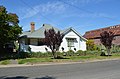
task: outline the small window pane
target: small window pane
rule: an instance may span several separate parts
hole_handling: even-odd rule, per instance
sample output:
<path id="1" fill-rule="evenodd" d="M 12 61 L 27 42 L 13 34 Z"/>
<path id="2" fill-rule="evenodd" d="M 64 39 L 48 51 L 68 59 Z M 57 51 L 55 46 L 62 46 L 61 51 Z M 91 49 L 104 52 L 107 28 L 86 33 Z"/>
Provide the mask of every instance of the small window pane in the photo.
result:
<path id="1" fill-rule="evenodd" d="M 68 40 L 67 38 L 68 46 L 69 47 L 74 47 L 74 39 L 69 38 Z"/>

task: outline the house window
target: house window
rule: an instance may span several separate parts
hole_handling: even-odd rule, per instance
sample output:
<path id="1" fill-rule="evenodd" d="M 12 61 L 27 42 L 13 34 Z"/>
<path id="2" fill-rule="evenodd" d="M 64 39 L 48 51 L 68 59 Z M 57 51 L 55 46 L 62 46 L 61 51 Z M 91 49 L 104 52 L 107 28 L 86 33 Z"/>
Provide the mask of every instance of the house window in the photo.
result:
<path id="1" fill-rule="evenodd" d="M 46 45 L 44 39 L 38 39 L 38 46 Z"/>
<path id="2" fill-rule="evenodd" d="M 38 45 L 38 39 L 32 39 L 31 37 L 30 41 L 30 45 Z"/>
<path id="3" fill-rule="evenodd" d="M 30 39 L 28 38 L 29 39 L 25 39 L 25 45 L 29 45 L 30 43 Z"/>
<path id="4" fill-rule="evenodd" d="M 75 38 L 67 38 L 68 46 L 69 47 L 74 47 L 74 44 Z"/>

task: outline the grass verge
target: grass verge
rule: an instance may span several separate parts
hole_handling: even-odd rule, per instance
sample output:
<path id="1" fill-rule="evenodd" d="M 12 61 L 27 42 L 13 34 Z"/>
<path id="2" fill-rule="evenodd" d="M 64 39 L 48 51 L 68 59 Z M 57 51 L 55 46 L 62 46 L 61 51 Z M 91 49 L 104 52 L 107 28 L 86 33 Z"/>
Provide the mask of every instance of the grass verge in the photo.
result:
<path id="1" fill-rule="evenodd" d="M 4 61 L 0 61 L 1 66 L 2 65 L 5 65 L 10 64 L 10 61 L 8 60 L 2 60 Z"/>
<path id="2" fill-rule="evenodd" d="M 120 60 L 120 53 L 113 53 L 115 54 L 111 54 L 113 55 L 108 57 L 107 56 L 103 56 L 93 55 L 79 56 L 63 56 L 63 58 L 59 59 L 53 59 L 50 57 L 35 58 L 30 58 L 22 59 L 18 59 L 18 64 L 35 64 L 42 63 L 55 62 L 59 62 L 57 63 L 61 62 L 59 63 L 66 62 L 82 62 L 96 60 L 110 59 L 112 59 L 119 58 Z M 0 65 L 5 65 L 10 64 L 10 61 L 8 60 L 2 60 L 4 61 L 0 61 Z"/>
<path id="3" fill-rule="evenodd" d="M 28 58 L 24 59 L 20 59 L 18 60 L 18 64 L 23 64 L 28 63 L 26 64 L 32 63 L 32 64 L 36 63 L 45 62 L 52 62 L 52 59 L 48 58 Z"/>
<path id="4" fill-rule="evenodd" d="M 113 55 L 108 57 L 106 56 L 97 56 L 93 55 L 83 56 L 67 56 L 63 58 L 65 59 L 53 59 L 49 57 L 41 58 L 31 58 L 23 59 L 19 59 L 18 62 L 20 64 L 30 64 L 28 63 L 32 64 L 46 62 L 78 62 L 83 61 L 81 62 L 87 61 L 98 60 L 107 59 L 111 59 L 120 58 L 120 54 L 111 54 Z"/>

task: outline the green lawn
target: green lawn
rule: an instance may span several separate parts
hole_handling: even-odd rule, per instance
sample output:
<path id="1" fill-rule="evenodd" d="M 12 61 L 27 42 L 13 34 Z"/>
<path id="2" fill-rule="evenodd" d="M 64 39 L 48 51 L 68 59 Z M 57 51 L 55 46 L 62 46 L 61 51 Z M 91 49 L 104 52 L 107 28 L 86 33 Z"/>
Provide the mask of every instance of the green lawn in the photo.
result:
<path id="1" fill-rule="evenodd" d="M 111 54 L 113 55 L 108 57 L 106 56 L 97 56 L 93 55 L 85 56 L 64 56 L 64 58 L 62 59 L 52 59 L 51 57 L 39 58 L 33 58 L 19 59 L 18 62 L 20 64 L 31 64 L 29 63 L 33 64 L 36 63 L 49 62 L 77 62 L 82 61 L 80 62 L 89 61 L 96 60 L 109 59 L 120 58 L 120 54 Z"/>
<path id="2" fill-rule="evenodd" d="M 41 63 L 54 62 L 61 62 L 59 63 L 66 62 L 82 62 L 96 60 L 108 59 L 112 59 L 119 58 L 120 60 L 120 53 L 113 53 L 112 56 L 106 57 L 108 56 L 103 56 L 93 55 L 79 56 L 61 56 L 64 58 L 58 59 L 53 59 L 52 57 L 48 57 L 34 58 L 30 58 L 20 59 L 16 59 L 18 60 L 18 64 L 34 64 Z M 10 61 L 11 60 L 2 60 L 4 61 L 0 61 L 0 65 L 4 65 L 11 64 Z"/>
<path id="3" fill-rule="evenodd" d="M 4 61 L 0 61 L 0 65 L 5 65 L 10 64 L 10 61 L 8 60 L 2 60 Z"/>
<path id="4" fill-rule="evenodd" d="M 52 62 L 52 59 L 48 57 L 49 58 L 32 58 L 20 59 L 18 61 L 19 64 L 31 63 L 35 63 L 46 62 Z"/>

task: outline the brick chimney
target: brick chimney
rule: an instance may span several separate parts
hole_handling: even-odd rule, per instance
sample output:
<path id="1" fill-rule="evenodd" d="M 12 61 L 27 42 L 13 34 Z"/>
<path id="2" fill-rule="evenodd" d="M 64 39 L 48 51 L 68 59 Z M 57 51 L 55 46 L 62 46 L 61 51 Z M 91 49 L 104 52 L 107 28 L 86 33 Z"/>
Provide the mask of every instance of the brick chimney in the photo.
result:
<path id="1" fill-rule="evenodd" d="M 30 23 L 31 27 L 31 32 L 34 32 L 35 30 L 35 23 L 33 22 Z"/>

